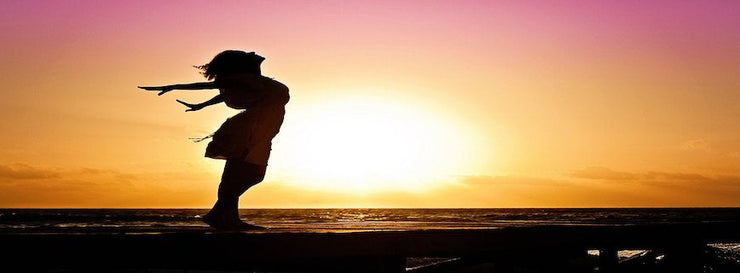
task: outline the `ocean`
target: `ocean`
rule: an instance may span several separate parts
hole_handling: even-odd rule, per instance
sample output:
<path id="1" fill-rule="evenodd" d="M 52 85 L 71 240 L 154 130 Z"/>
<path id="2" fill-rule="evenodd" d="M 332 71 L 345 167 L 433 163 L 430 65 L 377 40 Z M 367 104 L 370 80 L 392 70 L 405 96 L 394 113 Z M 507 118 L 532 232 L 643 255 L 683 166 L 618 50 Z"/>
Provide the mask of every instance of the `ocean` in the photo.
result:
<path id="1" fill-rule="evenodd" d="M 349 231 L 356 230 L 405 230 L 428 229 L 475 229 L 543 225 L 616 225 L 688 223 L 740 222 L 740 208 L 584 208 L 568 209 L 508 208 L 503 209 L 244 209 L 240 210 L 240 218 L 250 223 L 274 229 L 297 229 Z M 0 209 L 0 230 L 39 228 L 102 228 L 129 227 L 208 227 L 198 218 L 208 211 L 204 209 Z"/>

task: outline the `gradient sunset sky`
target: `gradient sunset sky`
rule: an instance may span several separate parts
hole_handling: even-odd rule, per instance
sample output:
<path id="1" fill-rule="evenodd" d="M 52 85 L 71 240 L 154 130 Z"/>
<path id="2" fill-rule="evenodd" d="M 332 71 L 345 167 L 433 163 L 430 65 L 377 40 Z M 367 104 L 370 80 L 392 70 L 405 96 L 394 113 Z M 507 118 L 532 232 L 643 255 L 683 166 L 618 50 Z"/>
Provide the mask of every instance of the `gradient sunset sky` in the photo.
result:
<path id="1" fill-rule="evenodd" d="M 263 74 L 286 84 L 292 92 L 282 132 L 275 138 L 266 180 L 242 196 L 242 207 L 591 207 L 740 206 L 740 1 L 716 1 L 371 1 L 2 1 L 0 13 L 0 207 L 210 207 L 214 201 L 223 161 L 203 158 L 206 143 L 193 143 L 187 138 L 207 136 L 236 111 L 220 105 L 189 113 L 175 99 L 196 102 L 215 96 L 214 91 L 179 91 L 159 97 L 135 86 L 205 81 L 192 66 L 204 64 L 220 51 L 230 49 L 252 50 L 267 58 L 262 67 Z"/>

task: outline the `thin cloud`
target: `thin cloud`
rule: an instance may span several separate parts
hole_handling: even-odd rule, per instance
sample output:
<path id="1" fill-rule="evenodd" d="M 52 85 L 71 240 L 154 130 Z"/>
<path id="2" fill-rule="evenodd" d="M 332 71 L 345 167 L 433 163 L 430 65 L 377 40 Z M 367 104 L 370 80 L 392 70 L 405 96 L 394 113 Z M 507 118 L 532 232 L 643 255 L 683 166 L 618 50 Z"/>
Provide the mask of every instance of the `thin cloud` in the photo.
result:
<path id="1" fill-rule="evenodd" d="M 692 139 L 685 142 L 681 145 L 682 148 L 686 150 L 696 150 L 707 151 L 711 151 L 712 149 L 711 145 L 708 140 L 704 139 Z"/>
<path id="2" fill-rule="evenodd" d="M 646 179 L 650 179 L 670 181 L 679 181 L 700 182 L 710 182 L 715 179 L 708 177 L 704 175 L 692 173 L 677 173 L 655 172 L 649 172 L 642 175 Z"/>
<path id="3" fill-rule="evenodd" d="M 630 181 L 654 184 L 671 184 L 675 185 L 688 183 L 705 186 L 709 185 L 726 186 L 740 186 L 740 176 L 730 175 L 722 175 L 714 176 L 695 173 L 667 172 L 628 172 L 616 171 L 608 168 L 600 167 L 590 167 L 583 169 L 570 172 L 568 176 L 583 179 L 608 181 L 617 182 Z"/>
<path id="4" fill-rule="evenodd" d="M 19 164 L 15 164 L 11 165 L 0 165 L 0 179 L 7 180 L 17 180 L 40 179 L 46 179 L 57 178 L 61 176 L 60 172 L 56 170 L 49 169 L 45 169 L 33 167 L 27 165 Z"/>
<path id="5" fill-rule="evenodd" d="M 470 186 L 479 186 L 502 185 L 554 185 L 563 184 L 566 182 L 558 180 L 543 178 L 519 176 L 499 176 L 477 175 L 473 175 L 469 176 L 461 176 L 459 180 L 461 181 L 463 185 Z"/>
<path id="6" fill-rule="evenodd" d="M 202 181 L 218 181 L 218 177 L 211 177 L 211 174 L 202 172 L 128 172 L 112 169 L 79 168 L 71 169 L 61 169 L 16 164 L 11 165 L 0 165 L 0 207 L 135 207 L 139 206 L 170 207 L 186 206 L 184 207 L 208 206 L 215 194 L 215 188 L 212 183 L 198 183 Z M 214 193 L 209 194 L 209 189 Z"/>
<path id="7" fill-rule="evenodd" d="M 589 167 L 584 169 L 571 172 L 570 175 L 571 177 L 587 179 L 604 180 L 620 181 L 631 180 L 635 180 L 641 178 L 640 174 L 625 172 L 615 171 L 607 168 L 599 167 Z"/>

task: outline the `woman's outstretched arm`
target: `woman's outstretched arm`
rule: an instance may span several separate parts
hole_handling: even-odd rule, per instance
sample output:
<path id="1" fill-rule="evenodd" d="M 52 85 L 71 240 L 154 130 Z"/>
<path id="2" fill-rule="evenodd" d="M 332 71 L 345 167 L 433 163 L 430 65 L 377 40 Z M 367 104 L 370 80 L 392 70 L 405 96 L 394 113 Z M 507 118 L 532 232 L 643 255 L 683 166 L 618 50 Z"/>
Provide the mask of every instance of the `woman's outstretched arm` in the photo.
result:
<path id="1" fill-rule="evenodd" d="M 216 104 L 223 102 L 223 100 L 220 94 L 215 96 L 209 100 L 198 104 L 192 104 L 184 102 L 185 101 L 178 100 L 176 101 L 190 108 L 185 111 L 187 112 L 192 111 L 196 111 L 208 106 Z"/>
<path id="2" fill-rule="evenodd" d="M 138 86 L 138 88 L 143 89 L 149 91 L 161 91 L 157 94 L 160 96 L 170 91 L 175 90 L 192 90 L 215 89 L 219 89 L 214 82 L 196 82 L 198 83 L 181 84 L 177 84 L 161 86 Z"/>

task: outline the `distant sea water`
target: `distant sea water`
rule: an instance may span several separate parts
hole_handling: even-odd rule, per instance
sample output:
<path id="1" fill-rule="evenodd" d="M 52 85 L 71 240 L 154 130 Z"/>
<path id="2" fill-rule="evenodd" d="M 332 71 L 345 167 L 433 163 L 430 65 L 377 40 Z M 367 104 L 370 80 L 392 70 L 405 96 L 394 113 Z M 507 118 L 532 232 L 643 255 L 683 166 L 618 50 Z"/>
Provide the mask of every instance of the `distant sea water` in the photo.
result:
<path id="1" fill-rule="evenodd" d="M 240 217 L 247 222 L 275 229 L 346 230 L 405 230 L 428 229 L 475 229 L 543 225 L 614 225 L 729 222 L 740 222 L 740 208 L 594 208 L 560 209 L 514 208 L 512 209 L 244 209 L 240 210 Z M 0 230 L 43 228 L 88 228 L 145 227 L 207 227 L 199 218 L 208 211 L 204 209 L 0 209 Z"/>

